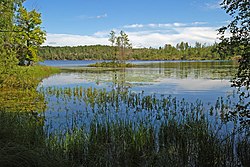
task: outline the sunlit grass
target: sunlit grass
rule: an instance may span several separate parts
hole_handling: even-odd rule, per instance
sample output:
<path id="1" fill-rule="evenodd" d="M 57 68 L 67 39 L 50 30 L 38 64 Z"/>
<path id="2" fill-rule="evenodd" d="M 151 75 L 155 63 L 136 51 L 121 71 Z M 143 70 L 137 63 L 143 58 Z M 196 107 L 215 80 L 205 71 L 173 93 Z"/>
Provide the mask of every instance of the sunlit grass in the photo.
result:
<path id="1" fill-rule="evenodd" d="M 45 104 L 43 96 L 37 92 L 36 88 L 43 78 L 55 73 L 59 72 L 59 69 L 49 67 L 37 66 L 32 66 L 30 67 L 15 67 L 14 71 L 10 74 L 2 78 L 2 82 L 0 84 L 0 110 L 17 111 L 41 111 L 46 107 Z"/>

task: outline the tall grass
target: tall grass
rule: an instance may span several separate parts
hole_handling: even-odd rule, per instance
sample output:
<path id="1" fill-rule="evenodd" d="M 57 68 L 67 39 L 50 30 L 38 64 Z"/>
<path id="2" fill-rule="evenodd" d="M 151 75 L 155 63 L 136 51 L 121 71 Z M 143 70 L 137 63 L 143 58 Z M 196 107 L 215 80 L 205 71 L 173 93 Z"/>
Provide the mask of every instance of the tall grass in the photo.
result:
<path id="1" fill-rule="evenodd" d="M 43 128 L 44 124 L 44 118 L 38 115 L 37 111 L 44 110 L 45 104 L 43 96 L 36 91 L 36 88 L 41 79 L 59 71 L 56 69 L 48 67 L 34 66 L 36 67 L 15 67 L 8 74 L 0 76 L 0 166 L 7 167 L 47 166 L 54 166 L 54 164 L 62 164 L 60 165 L 70 164 L 62 158 L 55 156 L 57 154 L 50 154 L 45 144 L 45 133 Z"/>
<path id="2" fill-rule="evenodd" d="M 48 137 L 46 142 L 49 148 L 56 152 L 63 152 L 67 159 L 83 166 L 233 166 L 240 165 L 245 166 L 250 162 L 248 157 L 249 153 L 246 153 L 249 148 L 249 129 L 240 127 L 237 123 L 226 120 L 230 107 L 231 101 L 228 99 L 219 98 L 216 104 L 207 110 L 201 100 L 194 103 L 188 103 L 184 99 L 178 100 L 170 96 L 164 96 L 158 97 L 154 95 L 146 96 L 142 93 L 138 94 L 127 92 L 123 92 L 100 90 L 90 88 L 84 89 L 80 87 L 60 89 L 54 88 L 46 88 L 44 93 L 48 99 L 55 97 L 58 99 L 57 103 L 68 106 L 81 103 L 83 107 L 74 112 L 73 108 L 65 108 L 71 112 L 62 116 L 58 112 L 58 117 L 51 118 L 60 120 L 56 123 L 47 124 L 46 129 Z M 70 122 L 63 125 L 60 119 L 64 122 Z M 48 122 L 50 117 L 46 115 Z"/>
<path id="3" fill-rule="evenodd" d="M 40 166 L 44 167 L 51 166 L 70 166 L 70 162 L 66 161 L 61 157 L 54 153 L 50 151 L 50 149 L 46 147 L 45 138 L 45 133 L 43 129 L 43 122 L 42 118 L 38 117 L 33 117 L 35 116 L 29 113 L 20 112 L 18 113 L 2 111 L 0 113 L 0 126 L 1 124 L 0 133 L 0 166 L 7 167 L 27 167 Z"/>

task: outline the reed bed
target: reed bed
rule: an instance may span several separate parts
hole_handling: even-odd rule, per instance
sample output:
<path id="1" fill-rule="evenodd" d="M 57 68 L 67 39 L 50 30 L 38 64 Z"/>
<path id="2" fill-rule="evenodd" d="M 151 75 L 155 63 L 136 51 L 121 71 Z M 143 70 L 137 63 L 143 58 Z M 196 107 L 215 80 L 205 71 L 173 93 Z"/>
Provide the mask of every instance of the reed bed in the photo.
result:
<path id="1" fill-rule="evenodd" d="M 48 101 L 54 101 L 54 103 L 49 103 L 49 110 L 42 115 L 46 118 L 44 129 L 46 133 L 46 146 L 66 159 L 74 164 L 86 166 L 237 166 L 246 166 L 250 164 L 249 153 L 250 144 L 249 131 L 249 127 L 241 127 L 238 122 L 230 119 L 230 113 L 235 105 L 229 98 L 218 98 L 215 104 L 206 105 L 198 100 L 193 103 L 188 102 L 183 99 L 179 100 L 170 96 L 144 95 L 144 92 L 138 93 L 130 92 L 122 88 L 115 90 L 107 91 L 105 88 L 100 90 L 91 88 L 85 89 L 81 87 L 67 88 L 48 87 L 40 90 Z"/>

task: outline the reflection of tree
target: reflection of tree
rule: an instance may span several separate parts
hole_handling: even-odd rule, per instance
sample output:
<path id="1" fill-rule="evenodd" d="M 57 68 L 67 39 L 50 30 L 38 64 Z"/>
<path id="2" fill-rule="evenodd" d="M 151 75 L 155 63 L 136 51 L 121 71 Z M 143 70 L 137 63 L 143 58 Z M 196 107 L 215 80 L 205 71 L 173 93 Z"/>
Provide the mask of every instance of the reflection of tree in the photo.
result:
<path id="1" fill-rule="evenodd" d="M 155 82 L 162 79 L 172 78 L 179 79 L 185 79 L 189 78 L 196 79 L 207 79 L 230 80 L 234 75 L 237 70 L 237 63 L 229 62 L 170 62 L 164 63 L 160 62 L 162 63 L 152 64 L 146 65 L 135 68 L 121 68 L 117 69 L 103 68 L 81 68 L 77 71 L 77 69 L 69 69 L 69 72 L 79 72 L 80 72 L 83 79 L 89 81 L 97 83 L 95 84 L 106 83 L 112 83 L 113 88 L 128 89 L 133 84 Z"/>
<path id="2" fill-rule="evenodd" d="M 126 70 L 125 68 L 121 68 L 123 69 L 115 70 L 113 73 L 112 83 L 113 85 L 112 84 L 113 89 L 119 92 L 129 91 L 128 90 L 129 86 L 130 87 L 128 83 L 126 83 Z"/>
<path id="3" fill-rule="evenodd" d="M 188 78 L 201 78 L 222 79 L 231 79 L 234 75 L 236 71 L 236 66 L 237 66 L 235 62 L 167 62 L 165 63 L 163 62 L 161 63 L 145 65 L 140 65 L 140 67 L 145 68 L 150 68 L 150 72 L 154 75 L 159 75 L 160 77 L 181 78 L 181 79 Z M 164 70 L 164 74 L 163 76 L 161 72 L 160 68 Z M 157 71 L 155 70 L 153 69 L 157 69 Z"/>

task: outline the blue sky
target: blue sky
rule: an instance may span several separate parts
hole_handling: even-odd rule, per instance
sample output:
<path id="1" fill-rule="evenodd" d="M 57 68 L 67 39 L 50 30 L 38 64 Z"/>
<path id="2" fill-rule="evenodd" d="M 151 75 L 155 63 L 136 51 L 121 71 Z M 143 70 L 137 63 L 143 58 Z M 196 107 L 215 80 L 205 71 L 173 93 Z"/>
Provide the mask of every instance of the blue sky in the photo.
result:
<path id="1" fill-rule="evenodd" d="M 215 42 L 217 37 L 216 29 L 225 24 L 231 18 L 220 8 L 219 4 L 221 0 L 128 0 L 124 1 L 116 0 L 33 0 L 26 0 L 25 5 L 28 9 L 36 9 L 42 13 L 43 28 L 47 33 L 47 39 L 44 45 L 59 46 L 63 46 L 67 45 L 71 46 L 80 45 L 109 44 L 108 37 L 110 31 L 114 29 L 117 33 L 123 29 L 128 35 L 134 47 L 157 47 L 162 46 L 167 43 L 174 45 L 182 41 L 186 41 L 192 44 L 196 41 L 203 43 L 211 44 Z"/>

